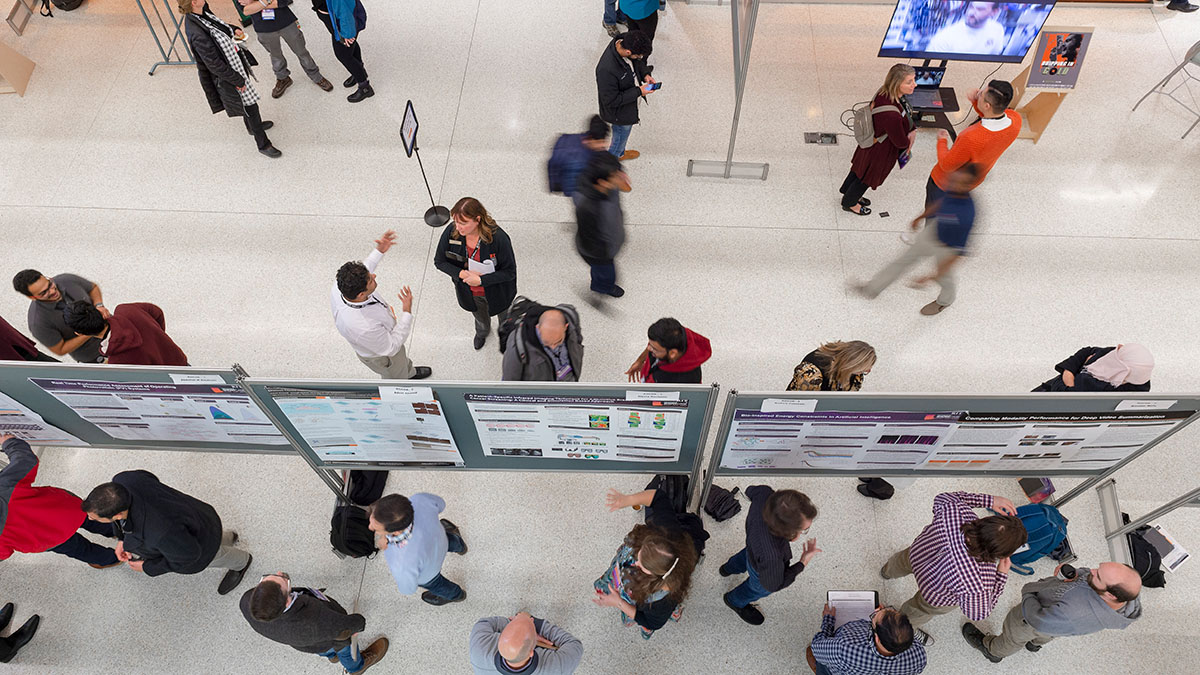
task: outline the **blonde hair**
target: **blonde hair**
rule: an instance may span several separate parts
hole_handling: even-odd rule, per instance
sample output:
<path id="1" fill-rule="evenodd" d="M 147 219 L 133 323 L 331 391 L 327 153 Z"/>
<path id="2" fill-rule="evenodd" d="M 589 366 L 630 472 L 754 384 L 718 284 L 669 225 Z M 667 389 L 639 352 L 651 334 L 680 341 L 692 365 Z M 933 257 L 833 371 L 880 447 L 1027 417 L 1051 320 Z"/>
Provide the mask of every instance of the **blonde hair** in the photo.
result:
<path id="1" fill-rule="evenodd" d="M 879 89 L 876 95 L 886 95 L 892 102 L 899 102 L 901 96 L 900 87 L 909 75 L 915 75 L 915 70 L 911 65 L 897 63 L 890 68 L 885 78 L 883 86 Z"/>
<path id="2" fill-rule="evenodd" d="M 179 10 L 181 16 L 186 14 L 193 13 L 192 8 L 192 0 L 177 0 L 177 6 Z"/>
<path id="3" fill-rule="evenodd" d="M 822 344 L 816 351 L 830 359 L 830 371 L 829 375 L 838 390 L 848 390 L 851 376 L 863 372 L 872 368 L 876 361 L 876 353 L 873 347 L 866 342 L 855 340 L 845 342 L 837 341 Z"/>
<path id="4" fill-rule="evenodd" d="M 480 238 L 487 243 L 492 243 L 494 232 L 498 229 L 498 225 L 479 201 L 472 197 L 465 197 L 458 200 L 451 210 L 451 216 L 460 215 L 468 219 L 479 218 L 480 228 Z M 451 234 L 452 240 L 460 237 L 456 228 Z"/>

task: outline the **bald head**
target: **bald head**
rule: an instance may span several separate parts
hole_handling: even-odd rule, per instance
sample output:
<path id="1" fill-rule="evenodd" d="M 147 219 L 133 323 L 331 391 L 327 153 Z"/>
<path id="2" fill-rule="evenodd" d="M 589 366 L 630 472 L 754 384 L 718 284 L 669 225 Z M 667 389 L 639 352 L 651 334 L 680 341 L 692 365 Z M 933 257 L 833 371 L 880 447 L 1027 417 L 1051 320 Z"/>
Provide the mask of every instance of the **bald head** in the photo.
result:
<path id="1" fill-rule="evenodd" d="M 528 613 L 522 612 L 511 618 L 509 624 L 501 631 L 497 647 L 500 656 L 511 665 L 518 668 L 524 666 L 530 659 L 537 641 L 537 632 L 532 618 Z"/>
<path id="2" fill-rule="evenodd" d="M 1094 590 L 1104 596 L 1109 596 L 1117 602 L 1127 602 L 1137 597 L 1142 587 L 1142 579 L 1136 570 L 1125 564 L 1113 562 L 1100 563 L 1097 569 L 1093 571 L 1091 583 Z"/>
<path id="3" fill-rule="evenodd" d="M 565 338 L 568 325 L 566 317 L 562 311 L 555 309 L 548 309 L 543 312 L 539 319 L 537 326 L 539 335 L 543 343 L 551 347 L 557 347 Z"/>

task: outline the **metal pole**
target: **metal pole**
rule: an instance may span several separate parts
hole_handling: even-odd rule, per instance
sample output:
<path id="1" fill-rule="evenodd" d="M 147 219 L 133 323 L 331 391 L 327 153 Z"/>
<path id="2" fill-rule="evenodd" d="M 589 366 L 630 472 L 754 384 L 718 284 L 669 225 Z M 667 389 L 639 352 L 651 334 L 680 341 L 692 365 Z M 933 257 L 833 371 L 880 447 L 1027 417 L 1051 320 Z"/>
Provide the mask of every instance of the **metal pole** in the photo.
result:
<path id="1" fill-rule="evenodd" d="M 1183 506 L 1188 506 L 1198 498 L 1200 498 L 1200 488 L 1196 488 L 1140 518 L 1136 519 L 1112 532 L 1106 533 L 1107 539 L 1113 539 L 1133 531 Z"/>
<path id="2" fill-rule="evenodd" d="M 704 424 L 697 442 L 696 454 L 694 460 L 688 483 L 687 502 L 689 506 L 696 491 L 696 483 L 701 479 L 700 472 L 701 460 L 706 445 L 719 391 L 719 383 L 713 383 L 710 390 L 708 403 L 704 415 Z"/>
<path id="3" fill-rule="evenodd" d="M 740 56 L 740 62 L 738 62 L 739 42 L 736 2 L 732 3 L 734 20 L 735 68 L 735 107 L 727 156 L 724 176 L 727 180 L 731 175 L 734 151 L 736 140 L 745 85 L 748 73 L 749 58 L 759 5 L 757 0 L 752 3 L 752 8 L 749 19 L 748 34 L 744 52 Z"/>
<path id="4" fill-rule="evenodd" d="M 734 389 L 728 393 L 721 419 L 719 433 L 711 455 L 708 470 L 704 478 L 703 488 L 696 510 L 697 515 L 701 514 L 703 507 L 706 502 L 724 451 L 727 442 L 728 434 L 732 425 L 725 422 L 731 419 L 734 409 L 738 391 Z"/>

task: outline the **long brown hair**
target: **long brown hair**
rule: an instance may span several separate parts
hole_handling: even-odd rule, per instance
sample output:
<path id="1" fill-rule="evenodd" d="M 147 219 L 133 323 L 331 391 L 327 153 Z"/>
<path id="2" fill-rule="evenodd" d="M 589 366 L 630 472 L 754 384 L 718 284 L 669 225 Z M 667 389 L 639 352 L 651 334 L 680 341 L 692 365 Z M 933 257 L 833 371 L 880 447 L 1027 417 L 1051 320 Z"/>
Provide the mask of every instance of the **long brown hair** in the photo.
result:
<path id="1" fill-rule="evenodd" d="M 851 341 L 836 341 L 823 344 L 817 349 L 818 353 L 824 355 L 830 359 L 830 370 L 829 377 L 837 385 L 836 389 L 845 391 L 849 389 L 850 379 L 854 374 L 861 373 L 872 368 L 876 361 L 876 354 L 874 348 L 864 341 L 853 340 Z"/>
<path id="2" fill-rule="evenodd" d="M 651 525 L 636 525 L 625 538 L 625 543 L 632 548 L 635 561 L 640 554 L 641 564 L 650 574 L 641 571 L 637 566 L 633 566 L 624 573 L 628 582 L 626 588 L 635 605 L 644 602 L 649 596 L 662 589 L 668 589 L 668 598 L 677 603 L 682 602 L 690 588 L 692 575 L 697 563 L 697 555 L 691 537 L 685 533 L 674 535 L 659 527 Z"/>
<path id="3" fill-rule="evenodd" d="M 901 85 L 909 75 L 915 75 L 915 70 L 912 66 L 905 64 L 897 63 L 890 68 L 887 74 L 883 85 L 878 91 L 876 95 L 885 95 L 892 101 L 898 103 L 902 94 L 899 89 Z"/>
<path id="4" fill-rule="evenodd" d="M 458 200 L 451 210 L 451 216 L 460 215 L 468 219 L 479 219 L 480 238 L 487 243 L 492 243 L 494 233 L 498 228 L 497 224 L 487 211 L 480 201 L 472 197 L 465 197 Z M 451 239 L 456 239 L 461 236 L 456 230 L 451 233 Z"/>

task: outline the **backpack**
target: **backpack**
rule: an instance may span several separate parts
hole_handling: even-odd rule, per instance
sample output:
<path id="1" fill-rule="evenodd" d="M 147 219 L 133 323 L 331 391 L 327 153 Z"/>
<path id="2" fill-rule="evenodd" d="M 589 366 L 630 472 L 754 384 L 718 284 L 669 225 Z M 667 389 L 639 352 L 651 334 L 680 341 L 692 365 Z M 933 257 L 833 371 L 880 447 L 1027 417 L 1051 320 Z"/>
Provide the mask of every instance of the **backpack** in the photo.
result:
<path id="1" fill-rule="evenodd" d="M 873 119 L 874 115 L 884 112 L 894 112 L 901 113 L 900 107 L 893 105 L 887 105 L 876 108 L 871 108 L 871 102 L 861 102 L 852 109 L 852 123 L 851 128 L 859 147 L 866 149 L 885 139 L 886 136 L 876 137 Z"/>
<path id="2" fill-rule="evenodd" d="M 369 522 L 366 512 L 360 507 L 350 504 L 339 503 L 335 508 L 331 521 L 331 529 L 330 540 L 334 549 L 344 555 L 354 558 L 372 558 L 377 552 L 374 533 L 369 529 Z"/>
<path id="3" fill-rule="evenodd" d="M 77 8 L 82 4 L 83 0 L 42 0 L 40 14 L 46 17 L 54 17 L 50 6 L 52 1 L 54 7 L 64 11 L 72 11 Z"/>
<path id="4" fill-rule="evenodd" d="M 710 487 L 709 493 L 703 508 L 714 520 L 720 522 L 729 519 L 739 513 L 742 507 L 736 496 L 739 488 L 735 487 L 732 492 L 713 483 Z"/>
<path id="5" fill-rule="evenodd" d="M 1143 526 L 1126 534 L 1132 558 L 1132 565 L 1142 578 L 1142 582 L 1145 587 L 1159 588 L 1165 586 L 1165 574 L 1161 567 L 1162 560 L 1159 551 L 1144 537 L 1144 533 L 1149 530 L 1150 526 Z M 1122 513 L 1124 523 L 1129 524 L 1129 515 Z"/>
<path id="6" fill-rule="evenodd" d="M 703 557 L 707 540 L 711 537 L 705 529 L 702 520 L 698 515 L 688 512 L 688 476 L 682 475 L 656 475 L 646 487 L 647 490 L 653 489 L 661 492 L 669 500 L 679 526 L 691 539 L 696 552 L 699 557 Z M 647 524 L 653 524 L 654 512 L 647 506 L 644 511 Z"/>
<path id="7" fill-rule="evenodd" d="M 368 506 L 382 497 L 388 474 L 388 471 L 370 470 L 351 470 L 350 479 L 347 489 L 347 494 L 353 504 L 361 506 Z"/>
<path id="8" fill-rule="evenodd" d="M 502 312 L 498 318 L 498 327 L 497 332 L 499 340 L 499 348 L 501 355 L 505 352 L 509 336 L 513 331 L 518 329 L 526 314 L 533 309 L 541 307 L 538 303 L 527 298 L 519 295 L 513 301 L 507 309 Z"/>
<path id="9" fill-rule="evenodd" d="M 586 164 L 590 151 L 582 145 L 583 134 L 562 134 L 556 141 L 547 165 L 549 192 L 571 196 L 575 191 L 575 183 L 579 174 L 577 168 Z"/>
<path id="10" fill-rule="evenodd" d="M 554 309 L 563 312 L 569 325 L 569 331 L 573 331 L 575 339 L 582 341 L 582 336 L 579 326 L 579 316 L 573 305 L 563 304 L 552 307 L 546 307 L 545 310 Z M 524 331 L 519 328 L 523 325 L 524 316 L 515 330 L 517 336 L 513 343 L 519 360 L 523 368 L 528 362 L 528 348 L 526 343 Z M 577 379 L 581 373 L 575 373 Z"/>
<path id="11" fill-rule="evenodd" d="M 1021 520 L 1027 532 L 1027 549 L 1011 556 L 1012 570 L 1023 575 L 1033 575 L 1033 570 L 1028 565 L 1032 562 L 1049 555 L 1059 547 L 1067 536 L 1067 521 L 1054 506 L 1043 504 L 1027 504 L 1017 509 L 1017 515 Z"/>

